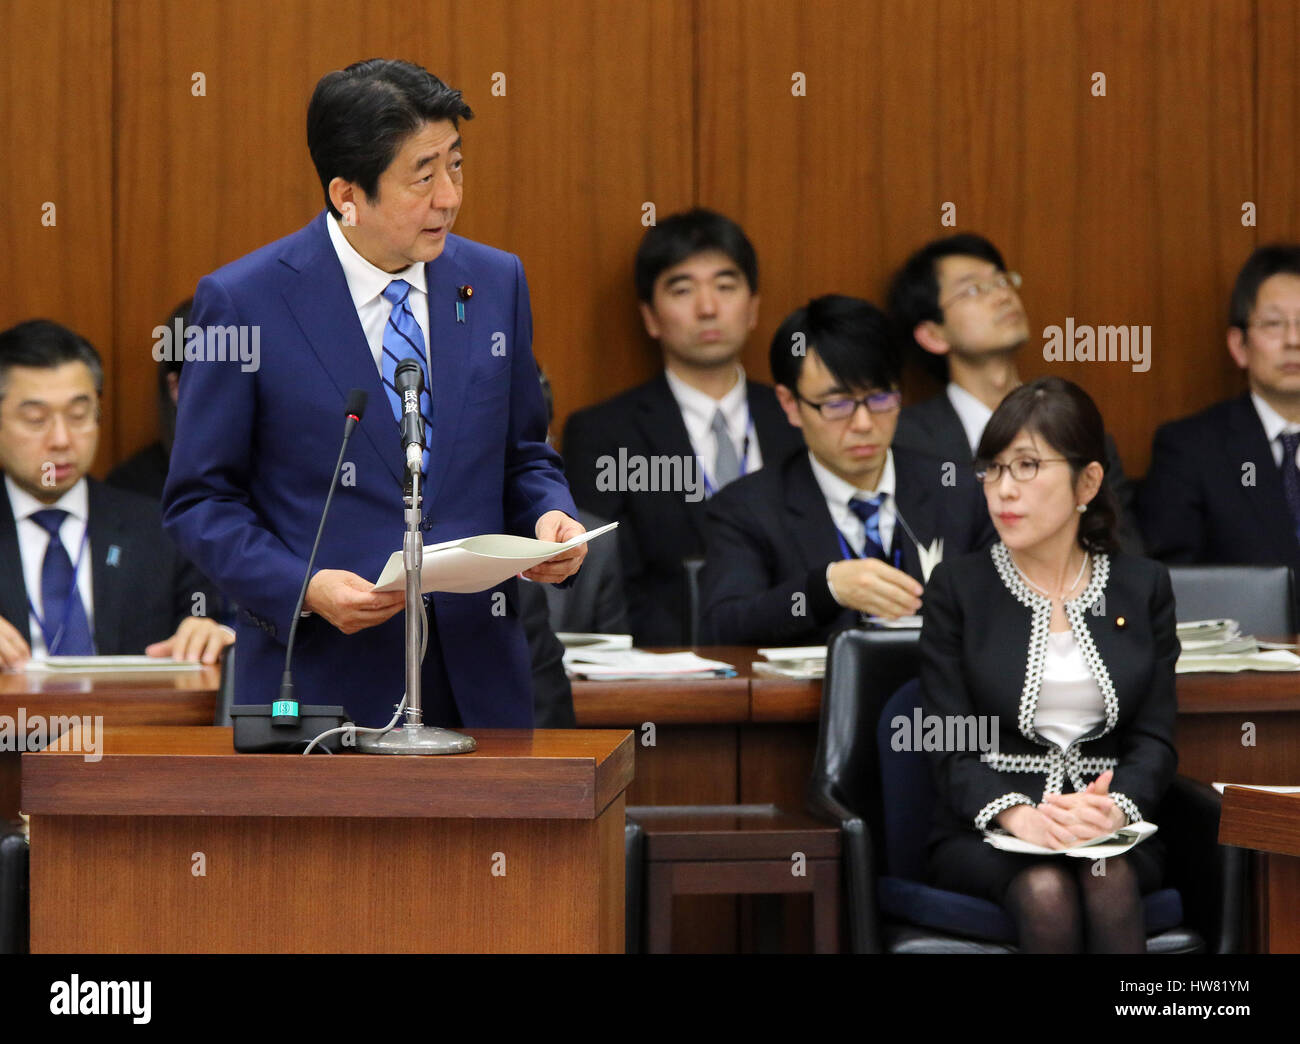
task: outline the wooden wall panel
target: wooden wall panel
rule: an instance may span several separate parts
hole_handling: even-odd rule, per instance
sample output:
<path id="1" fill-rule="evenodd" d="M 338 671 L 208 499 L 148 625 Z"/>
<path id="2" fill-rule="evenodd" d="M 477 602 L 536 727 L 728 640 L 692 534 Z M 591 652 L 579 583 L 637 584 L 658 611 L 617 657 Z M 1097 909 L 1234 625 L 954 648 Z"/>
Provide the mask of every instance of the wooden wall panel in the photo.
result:
<path id="1" fill-rule="evenodd" d="M 30 318 L 45 317 L 69 326 L 88 338 L 103 354 L 109 394 L 116 386 L 113 354 L 112 233 L 115 212 L 112 191 L 112 7 L 108 0 L 7 0 L 0 7 L 0 179 L 5 188 L 0 223 L 0 329 Z M 113 461 L 113 417 L 104 417 L 96 471 L 101 474 Z M 42 224 L 45 203 L 54 203 L 52 227 Z"/>
<path id="2" fill-rule="evenodd" d="M 1058 373 L 1082 383 L 1100 401 L 1130 471 L 1144 472 L 1156 423 L 1221 396 L 1232 375 L 1221 353 L 1224 306 L 1233 271 L 1254 244 L 1253 230 L 1240 227 L 1240 204 L 1252 193 L 1252 0 L 1210 0 L 1144 5 L 1117 2 L 947 0 L 938 4 L 890 0 L 863 6 L 824 0 L 791 8 L 775 0 L 700 4 L 700 199 L 731 210 L 756 239 L 764 272 L 763 315 L 746 364 L 764 374 L 766 342 L 784 314 L 813 295 L 834 290 L 881 299 L 891 270 L 920 242 L 958 230 L 988 234 L 1027 278 L 1024 294 L 1033 334 L 1021 360 L 1025 376 Z M 1152 326 L 1152 368 L 1145 374 L 1124 363 L 1047 363 L 1041 331 L 1069 316 L 1079 323 Z M 791 97 L 792 73 L 807 75 L 807 97 Z M 956 229 L 941 226 L 941 206 L 956 204 Z M 1091 95 L 1093 72 L 1106 73 L 1106 97 Z"/>
<path id="3" fill-rule="evenodd" d="M 153 438 L 151 331 L 207 271 L 302 226 L 324 204 L 305 143 L 305 111 L 318 77 L 361 58 L 391 55 L 415 60 L 463 91 L 477 117 L 466 125 L 466 192 L 457 232 L 521 254 L 531 283 L 538 354 L 551 373 L 561 414 L 650 374 L 655 364 L 636 317 L 630 274 L 645 199 L 670 208 L 688 205 L 692 196 L 690 23 L 688 2 L 628 6 L 554 0 L 410 3 L 395 0 L 367 3 L 363 17 L 350 2 L 293 0 L 269 5 L 259 0 L 144 0 L 118 6 L 118 175 L 125 214 L 117 245 L 121 365 L 139 392 L 119 404 L 122 456 Z M 206 97 L 193 97 L 191 76 L 206 72 Z M 492 95 L 493 73 L 505 73 L 505 97 Z"/>

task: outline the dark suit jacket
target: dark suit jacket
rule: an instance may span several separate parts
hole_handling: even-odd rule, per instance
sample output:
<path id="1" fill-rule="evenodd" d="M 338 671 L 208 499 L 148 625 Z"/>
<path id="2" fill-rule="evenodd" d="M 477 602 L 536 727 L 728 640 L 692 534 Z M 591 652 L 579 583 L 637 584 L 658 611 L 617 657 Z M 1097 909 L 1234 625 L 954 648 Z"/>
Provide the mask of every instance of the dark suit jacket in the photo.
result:
<path id="1" fill-rule="evenodd" d="M 606 633 L 627 634 L 629 625 L 619 548 L 619 530 L 614 530 L 588 543 L 588 553 L 571 586 L 566 588 L 551 584 L 542 584 L 548 609 L 550 627 L 557 632 Z M 599 528 L 608 521 L 579 508 L 578 521 L 589 531 Z"/>
<path id="2" fill-rule="evenodd" d="M 1161 426 L 1156 432 L 1150 466 L 1140 500 L 1142 523 L 1150 555 L 1170 563 L 1286 564 L 1300 576 L 1300 543 L 1283 492 L 1280 474 L 1249 393 L 1214 405 L 1197 414 Z"/>
<path id="3" fill-rule="evenodd" d="M 706 561 L 702 587 L 704 633 L 708 641 L 729 644 L 822 644 L 838 627 L 857 622 L 859 614 L 835 603 L 824 578 L 828 564 L 844 558 L 834 524 L 804 448 L 800 449 L 725 488 L 708 504 Z M 942 536 L 945 556 L 956 556 L 990 545 L 996 537 L 987 509 L 977 514 L 975 500 L 984 505 L 983 493 L 973 487 L 943 486 L 942 461 L 898 448 L 893 450 L 898 508 L 917 538 L 926 543 Z M 893 546 L 902 549 L 902 569 L 919 581 L 922 576 L 917 548 L 900 525 L 895 524 Z"/>
<path id="4" fill-rule="evenodd" d="M 686 462 L 694 456 L 686 426 L 663 373 L 652 380 L 603 403 L 574 413 L 566 424 L 563 445 L 567 473 L 578 505 L 600 516 L 620 522 L 619 539 L 632 633 L 638 645 L 677 645 L 685 640 L 682 559 L 704 553 L 704 500 L 689 501 L 682 492 L 599 491 L 596 481 L 602 455 L 618 459 L 620 448 L 629 456 L 671 456 Z M 802 443 L 798 430 L 789 425 L 771 387 L 748 381 L 749 410 L 765 467 Z"/>
<path id="5" fill-rule="evenodd" d="M 979 750 L 947 750 L 931 753 L 938 793 L 934 841 L 953 832 L 984 828 L 999 812 L 1018 803 L 1039 804 L 1045 792 L 1069 793 L 1080 789 L 1107 767 L 1115 768 L 1110 793 L 1131 818 L 1153 817 L 1176 769 L 1177 756 L 1173 744 L 1176 705 L 1174 666 L 1180 649 L 1175 635 L 1174 602 L 1167 570 L 1158 562 L 1123 554 L 1094 556 L 1093 580 L 1066 609 L 1075 635 L 1107 702 L 1107 719 L 1069 747 L 1070 755 L 1053 755 L 1061 749 L 1038 738 L 1032 727 L 1050 624 L 1051 604 L 1023 584 L 1000 543 L 989 551 L 942 563 L 930 577 L 920 645 L 924 713 L 953 721 L 968 715 L 997 716 L 999 762 L 985 762 Z"/>
<path id="6" fill-rule="evenodd" d="M 196 592 L 203 595 L 203 615 L 210 615 L 214 600 L 213 591 L 163 534 L 157 502 L 88 479 L 89 543 L 86 557 L 91 569 L 95 650 L 102 655 L 142 654 L 148 645 L 171 636 L 184 618 L 194 612 Z M 29 616 L 15 517 L 6 491 L 0 525 L 0 613 L 31 643 Z"/>
<path id="7" fill-rule="evenodd" d="M 549 621 L 546 591 L 554 585 L 517 580 L 520 619 L 527 637 L 530 652 L 535 728 L 576 728 L 571 685 L 563 663 L 564 649 Z"/>
<path id="8" fill-rule="evenodd" d="M 314 565 L 374 578 L 403 539 L 403 460 L 398 426 L 321 213 L 306 227 L 202 278 L 195 293 L 191 322 L 195 327 L 259 332 L 261 357 L 253 368 L 221 361 L 187 364 L 181 378 L 177 428 L 164 499 L 164 523 L 182 551 L 240 607 L 235 702 L 261 704 L 277 690 L 290 624 L 340 445 L 348 390 L 366 390 L 369 404 L 346 450 L 353 469 L 335 495 Z M 518 257 L 450 234 L 441 256 L 426 265 L 433 415 L 428 483 L 423 491 L 426 544 L 486 533 L 533 536 L 538 518 L 551 509 L 576 514 L 557 455 L 546 444 L 546 415 L 531 349 L 532 325 L 526 280 Z M 518 615 L 516 584 L 508 583 L 473 594 L 434 593 L 430 613 L 458 714 L 466 727 L 532 727 L 528 645 Z M 399 614 L 384 623 L 346 636 L 315 614 L 301 620 L 292 666 L 302 702 L 343 703 L 362 726 L 383 724 L 404 688 L 404 616 Z M 442 683 L 432 655 L 423 668 L 427 692 Z M 475 290 L 457 320 L 458 285 Z"/>
<path id="9" fill-rule="evenodd" d="M 959 483 L 977 486 L 970 463 L 971 451 L 964 427 L 945 391 L 929 399 L 906 407 L 901 411 L 893 444 L 927 453 L 955 463 Z M 1116 535 L 1122 550 L 1131 554 L 1143 554 L 1141 533 L 1136 516 L 1135 492 L 1132 483 L 1126 478 L 1116 445 L 1108 433 L 1106 439 L 1105 481 L 1109 485 L 1121 508 Z M 980 510 L 987 510 L 982 502 Z"/>

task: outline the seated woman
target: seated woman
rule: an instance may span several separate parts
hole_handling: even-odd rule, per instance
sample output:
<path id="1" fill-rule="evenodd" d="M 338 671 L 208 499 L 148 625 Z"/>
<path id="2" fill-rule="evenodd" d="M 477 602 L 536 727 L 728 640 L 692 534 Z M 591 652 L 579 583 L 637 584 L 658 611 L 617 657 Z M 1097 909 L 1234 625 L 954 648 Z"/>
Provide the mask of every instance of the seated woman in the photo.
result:
<path id="1" fill-rule="evenodd" d="M 1164 851 L 1157 834 L 1121 856 L 1103 860 L 1006 852 L 983 841 L 983 831 L 997 829 L 1056 850 L 1155 815 L 1174 774 L 1175 664 L 1179 652 L 1172 591 L 1166 568 L 1154 561 L 1116 553 L 1116 506 L 1102 482 L 1105 447 L 1102 416 L 1081 388 L 1058 378 L 1043 378 L 1013 390 L 992 415 L 976 452 L 976 467 L 1000 541 L 989 550 L 936 566 L 924 595 L 921 678 L 926 714 L 995 717 L 998 753 L 950 750 L 933 754 L 938 798 L 928 854 L 931 883 L 949 890 L 986 897 L 1004 906 L 1017 925 L 1021 949 L 1027 952 L 1145 952 L 1141 895 L 1161 887 Z"/>

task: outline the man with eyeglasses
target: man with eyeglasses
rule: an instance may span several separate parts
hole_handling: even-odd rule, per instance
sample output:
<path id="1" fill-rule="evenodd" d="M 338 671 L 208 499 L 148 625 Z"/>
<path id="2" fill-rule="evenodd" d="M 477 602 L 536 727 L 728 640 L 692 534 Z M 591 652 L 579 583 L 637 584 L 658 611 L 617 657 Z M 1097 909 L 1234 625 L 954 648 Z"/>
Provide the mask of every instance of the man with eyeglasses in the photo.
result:
<path id="1" fill-rule="evenodd" d="M 1248 391 L 1188 417 L 1162 425 L 1155 434 L 1151 462 L 1141 495 L 1141 520 L 1150 555 L 1168 562 L 1242 564 L 1286 564 L 1300 572 L 1300 244 L 1276 244 L 1255 249 L 1238 274 L 1230 299 L 1227 346 L 1234 363 L 1247 374 Z"/>
<path id="2" fill-rule="evenodd" d="M 233 632 L 204 615 L 214 596 L 203 579 L 162 534 L 159 506 L 147 498 L 109 487 L 87 477 L 98 445 L 103 368 L 96 349 L 74 332 L 48 320 L 29 320 L 0 333 L 0 461 L 6 505 L 0 513 L 0 667 L 15 669 L 34 656 L 139 654 L 215 663 L 221 649 L 235 640 Z"/>
<path id="3" fill-rule="evenodd" d="M 990 417 L 1007 393 L 1021 383 L 1016 361 L 1030 334 L 1027 315 L 1018 293 L 1023 277 L 1007 269 L 1001 253 L 987 238 L 972 234 L 960 234 L 929 242 L 909 257 L 893 277 L 889 295 L 889 311 L 906 349 L 918 367 L 946 386 L 943 393 L 903 408 L 898 423 L 895 444 L 931 453 L 953 469 L 963 483 L 974 481 L 968 464 Z M 1134 496 L 1113 441 L 1107 434 L 1106 479 L 1122 507 L 1118 537 L 1125 552 L 1142 553 L 1141 538 L 1134 513 Z"/>
<path id="4" fill-rule="evenodd" d="M 787 317 L 773 337 L 769 358 L 777 395 L 789 423 L 802 434 L 804 446 L 720 491 L 708 504 L 703 594 L 705 639 L 723 643 L 821 644 L 837 628 L 871 616 L 893 619 L 917 613 L 922 603 L 925 562 L 941 543 L 944 558 L 982 549 L 993 543 L 994 531 L 980 491 L 970 480 L 958 486 L 945 483 L 941 462 L 925 453 L 891 446 L 899 411 L 898 366 L 885 315 L 865 300 L 831 294 L 813 300 Z"/>

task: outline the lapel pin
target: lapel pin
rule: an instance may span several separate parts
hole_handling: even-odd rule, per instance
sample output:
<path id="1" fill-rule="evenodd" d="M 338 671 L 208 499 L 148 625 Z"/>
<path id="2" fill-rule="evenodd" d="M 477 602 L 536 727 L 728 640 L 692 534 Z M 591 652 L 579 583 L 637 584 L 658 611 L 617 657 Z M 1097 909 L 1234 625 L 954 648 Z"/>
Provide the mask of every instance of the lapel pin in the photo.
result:
<path id="1" fill-rule="evenodd" d="M 456 322 L 462 324 L 465 322 L 465 313 L 464 302 L 470 299 L 473 295 L 473 288 L 468 283 L 457 287 L 458 297 L 456 304 Z"/>
<path id="2" fill-rule="evenodd" d="M 1115 626 L 1117 630 L 1123 630 L 1127 628 L 1128 624 L 1127 618 L 1121 615 L 1116 617 L 1115 622 Z"/>
<path id="3" fill-rule="evenodd" d="M 110 545 L 107 551 L 106 560 L 106 564 L 111 567 L 117 567 L 120 561 L 121 551 L 119 545 Z"/>

